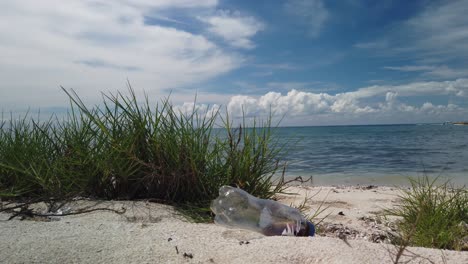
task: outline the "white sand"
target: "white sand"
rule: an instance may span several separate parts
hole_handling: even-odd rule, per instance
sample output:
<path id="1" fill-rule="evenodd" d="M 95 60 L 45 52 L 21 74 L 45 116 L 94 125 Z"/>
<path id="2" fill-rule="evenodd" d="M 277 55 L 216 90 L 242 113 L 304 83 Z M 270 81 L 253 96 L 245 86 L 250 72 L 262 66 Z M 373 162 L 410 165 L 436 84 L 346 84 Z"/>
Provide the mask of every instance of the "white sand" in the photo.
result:
<path id="1" fill-rule="evenodd" d="M 126 208 L 127 212 L 123 216 L 103 211 L 64 217 L 57 221 L 46 222 L 14 219 L 7 222 L 8 214 L 0 214 L 0 263 L 185 263 L 368 263 L 391 263 L 395 253 L 395 247 L 387 244 L 366 242 L 370 238 L 362 236 L 350 237 L 347 243 L 337 238 L 325 237 L 266 237 L 256 233 L 242 230 L 229 229 L 211 224 L 197 224 L 191 223 L 176 215 L 171 207 L 152 203 L 151 202 L 102 202 L 96 207 Z M 369 190 L 362 190 L 354 188 L 340 188 L 325 187 L 309 204 L 312 212 L 329 190 L 328 200 L 330 216 L 327 220 L 333 224 L 340 223 L 361 233 L 373 232 L 373 224 L 357 219 L 362 216 L 369 216 L 387 206 L 391 206 L 396 197 L 395 190 L 381 187 Z M 408 248 L 414 258 L 411 263 L 468 263 L 468 252 L 445 251 L 425 248 Z M 318 190 L 294 187 L 293 191 L 300 192 L 303 196 L 307 191 L 311 194 Z M 283 197 L 282 201 L 287 204 L 301 200 L 304 196 L 293 198 Z M 73 207 L 88 205 L 93 202 L 81 202 Z M 345 216 L 337 215 L 341 210 Z"/>

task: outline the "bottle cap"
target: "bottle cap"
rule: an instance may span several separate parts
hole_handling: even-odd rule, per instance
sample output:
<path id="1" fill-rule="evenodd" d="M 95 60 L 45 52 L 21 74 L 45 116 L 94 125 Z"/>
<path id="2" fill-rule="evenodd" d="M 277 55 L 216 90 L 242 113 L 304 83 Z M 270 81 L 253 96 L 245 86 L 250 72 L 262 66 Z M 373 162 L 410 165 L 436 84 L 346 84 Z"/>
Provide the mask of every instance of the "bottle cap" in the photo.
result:
<path id="1" fill-rule="evenodd" d="M 307 221 L 307 225 L 309 230 L 308 236 L 314 236 L 315 234 L 315 228 L 314 224 L 313 224 L 309 221 Z"/>

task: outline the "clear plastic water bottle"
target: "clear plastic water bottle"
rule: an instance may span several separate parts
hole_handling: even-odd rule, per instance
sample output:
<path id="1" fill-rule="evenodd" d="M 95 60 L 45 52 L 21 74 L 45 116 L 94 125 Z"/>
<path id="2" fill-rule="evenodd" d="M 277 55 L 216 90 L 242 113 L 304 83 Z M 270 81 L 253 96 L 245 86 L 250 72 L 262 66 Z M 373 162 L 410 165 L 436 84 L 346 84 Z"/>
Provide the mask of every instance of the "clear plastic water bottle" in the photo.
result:
<path id="1" fill-rule="evenodd" d="M 219 190 L 219 197 L 212 201 L 211 205 L 211 209 L 215 214 L 215 223 L 229 227 L 246 229 L 258 232 L 268 236 L 282 235 L 291 236 L 314 236 L 315 232 L 315 228 L 313 224 L 305 219 L 298 209 L 293 208 L 272 200 L 262 199 L 253 196 L 241 189 L 228 186 L 222 186 Z"/>

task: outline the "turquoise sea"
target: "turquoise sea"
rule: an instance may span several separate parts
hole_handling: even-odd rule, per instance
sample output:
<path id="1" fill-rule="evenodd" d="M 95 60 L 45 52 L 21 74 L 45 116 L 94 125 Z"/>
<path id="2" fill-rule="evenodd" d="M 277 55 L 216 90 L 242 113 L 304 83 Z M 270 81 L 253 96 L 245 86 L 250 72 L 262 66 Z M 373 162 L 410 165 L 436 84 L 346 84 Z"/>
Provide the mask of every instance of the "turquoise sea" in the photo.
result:
<path id="1" fill-rule="evenodd" d="M 313 177 L 314 184 L 322 185 L 337 184 L 349 185 L 362 184 L 389 185 L 405 183 L 408 176 L 420 176 L 426 174 L 432 177 L 439 176 L 441 180 L 449 179 L 457 185 L 468 185 L 468 126 L 463 126 L 436 124 L 425 124 L 421 125 L 381 125 L 347 126 L 291 127 L 277 128 L 275 132 L 281 142 L 286 144 L 286 151 L 282 157 L 289 163 L 286 172 L 287 179 L 299 176 L 306 178 Z"/>

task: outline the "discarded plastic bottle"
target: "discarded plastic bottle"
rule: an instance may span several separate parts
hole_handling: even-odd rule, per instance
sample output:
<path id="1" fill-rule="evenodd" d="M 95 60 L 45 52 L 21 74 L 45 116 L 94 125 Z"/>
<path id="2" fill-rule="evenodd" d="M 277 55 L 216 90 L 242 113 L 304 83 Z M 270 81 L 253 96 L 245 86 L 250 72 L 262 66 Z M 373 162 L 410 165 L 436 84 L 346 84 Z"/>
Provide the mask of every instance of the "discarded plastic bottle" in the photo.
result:
<path id="1" fill-rule="evenodd" d="M 229 227 L 246 229 L 258 232 L 268 236 L 282 235 L 291 236 L 314 236 L 315 232 L 315 226 L 304 218 L 298 209 L 293 208 L 272 200 L 261 199 L 253 196 L 241 189 L 228 186 L 222 186 L 219 190 L 219 197 L 212 201 L 211 206 L 211 210 L 216 214 L 215 219 L 215 223 Z"/>

